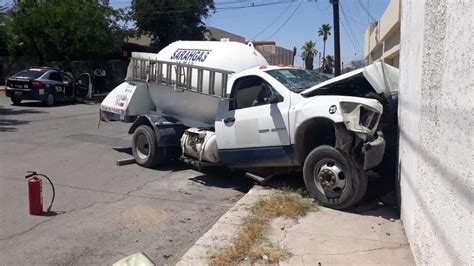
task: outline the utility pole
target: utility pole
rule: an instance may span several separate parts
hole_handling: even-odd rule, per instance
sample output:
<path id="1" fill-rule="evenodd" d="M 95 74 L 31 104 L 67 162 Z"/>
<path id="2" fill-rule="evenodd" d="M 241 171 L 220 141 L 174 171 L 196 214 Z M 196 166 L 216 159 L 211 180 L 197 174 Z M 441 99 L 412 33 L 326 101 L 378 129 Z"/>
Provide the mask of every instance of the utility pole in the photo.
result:
<path id="1" fill-rule="evenodd" d="M 335 76 L 337 76 L 341 74 L 340 55 L 340 41 L 339 20 L 339 0 L 329 0 L 330 2 L 333 6 L 333 15 L 334 35 L 334 40 L 335 66 Z"/>

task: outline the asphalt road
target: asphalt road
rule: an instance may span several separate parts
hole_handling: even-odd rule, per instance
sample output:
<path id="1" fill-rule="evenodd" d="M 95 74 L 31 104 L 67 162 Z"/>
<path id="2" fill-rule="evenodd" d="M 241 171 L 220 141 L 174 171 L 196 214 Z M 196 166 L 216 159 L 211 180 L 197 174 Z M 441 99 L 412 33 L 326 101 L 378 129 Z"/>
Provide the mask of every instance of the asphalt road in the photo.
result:
<path id="1" fill-rule="evenodd" d="M 223 169 L 215 169 L 204 172 L 199 172 L 179 163 L 155 169 L 146 169 L 135 165 L 115 166 L 116 160 L 130 157 L 130 137 L 126 132 L 129 125 L 122 123 L 101 123 L 98 129 L 98 104 L 68 104 L 47 108 L 36 102 L 27 102 L 15 107 L 0 91 L 0 264 L 7 265 L 52 264 L 71 265 L 110 264 L 126 256 L 143 251 L 158 265 L 167 263 L 172 264 L 236 202 L 253 185 L 248 179 Z M 27 183 L 24 178 L 27 170 L 34 170 L 47 175 L 53 179 L 57 191 L 52 213 L 42 216 L 29 216 L 28 211 L 28 200 Z M 43 206 L 48 206 L 50 199 L 51 191 L 46 181 L 43 185 Z"/>

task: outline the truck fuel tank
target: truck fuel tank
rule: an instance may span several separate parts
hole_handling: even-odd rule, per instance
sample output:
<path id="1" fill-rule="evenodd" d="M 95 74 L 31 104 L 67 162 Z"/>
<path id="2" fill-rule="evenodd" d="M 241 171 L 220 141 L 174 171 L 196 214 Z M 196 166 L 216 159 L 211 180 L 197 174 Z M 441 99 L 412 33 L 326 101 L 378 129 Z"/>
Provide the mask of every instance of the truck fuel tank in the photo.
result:
<path id="1" fill-rule="evenodd" d="M 184 133 L 181 139 L 181 145 L 183 152 L 183 154 L 194 158 L 201 162 L 204 161 L 216 164 L 220 162 L 217 145 L 215 132 L 196 128 L 188 128 Z"/>

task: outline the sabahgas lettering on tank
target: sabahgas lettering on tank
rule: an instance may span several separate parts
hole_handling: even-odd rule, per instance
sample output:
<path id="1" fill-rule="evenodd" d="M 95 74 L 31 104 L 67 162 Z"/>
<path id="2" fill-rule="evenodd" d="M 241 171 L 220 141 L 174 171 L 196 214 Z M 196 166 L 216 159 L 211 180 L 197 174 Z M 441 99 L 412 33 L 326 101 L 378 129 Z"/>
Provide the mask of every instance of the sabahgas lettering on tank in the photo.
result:
<path id="1" fill-rule="evenodd" d="M 194 62 L 204 62 L 211 51 L 212 50 L 202 49 L 190 49 L 178 48 L 173 54 L 170 59 L 173 60 L 181 61 Z"/>

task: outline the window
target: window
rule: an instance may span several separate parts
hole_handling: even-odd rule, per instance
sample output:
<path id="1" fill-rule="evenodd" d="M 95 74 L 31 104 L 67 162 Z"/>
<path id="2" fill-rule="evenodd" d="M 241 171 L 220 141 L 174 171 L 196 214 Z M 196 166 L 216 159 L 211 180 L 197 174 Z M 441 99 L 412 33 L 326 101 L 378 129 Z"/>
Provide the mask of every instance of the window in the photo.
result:
<path id="1" fill-rule="evenodd" d="M 328 77 L 319 74 L 313 71 L 300 69 L 274 69 L 265 72 L 270 75 L 281 83 L 287 88 L 292 91 L 298 93 L 302 91 L 325 81 L 329 79 Z"/>
<path id="2" fill-rule="evenodd" d="M 231 105 L 231 109 L 239 109 L 262 105 L 273 103 L 273 99 L 276 99 L 275 95 L 279 95 L 266 81 L 259 77 L 255 76 L 251 76 L 249 77 L 244 77 L 237 80 L 233 88 L 233 99 Z M 277 97 L 279 102 L 282 100 L 282 97 Z"/>
<path id="3" fill-rule="evenodd" d="M 24 70 L 14 75 L 14 77 L 22 77 L 35 79 L 41 77 L 45 72 L 46 71 L 36 70 Z"/>
<path id="4" fill-rule="evenodd" d="M 62 73 L 62 71 L 60 74 L 63 82 L 64 81 L 65 81 L 69 83 L 72 83 L 72 78 L 68 75 L 66 73 Z"/>
<path id="5" fill-rule="evenodd" d="M 49 74 L 49 78 L 50 80 L 62 82 L 61 76 L 59 72 L 52 72 Z"/>

